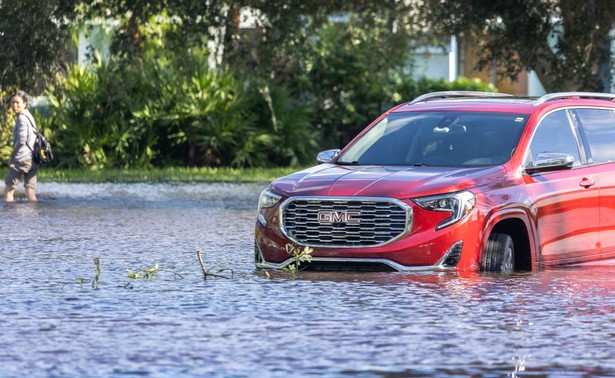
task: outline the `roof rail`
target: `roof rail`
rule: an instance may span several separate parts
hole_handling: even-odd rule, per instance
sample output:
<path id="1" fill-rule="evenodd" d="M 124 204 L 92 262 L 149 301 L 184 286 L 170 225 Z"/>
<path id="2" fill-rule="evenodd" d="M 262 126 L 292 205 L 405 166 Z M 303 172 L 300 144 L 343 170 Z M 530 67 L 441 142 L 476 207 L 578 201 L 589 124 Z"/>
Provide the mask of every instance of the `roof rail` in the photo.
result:
<path id="1" fill-rule="evenodd" d="M 552 100 L 565 99 L 573 97 L 576 98 L 597 99 L 605 99 L 615 101 L 615 94 L 610 93 L 578 92 L 559 92 L 557 93 L 552 93 L 544 95 L 539 98 L 535 101 L 533 105 L 537 106 Z"/>
<path id="2" fill-rule="evenodd" d="M 443 99 L 455 97 L 489 97 L 493 98 L 498 97 L 513 97 L 512 95 L 504 93 L 491 92 L 469 91 L 443 91 L 439 92 L 434 92 L 425 94 L 415 98 L 406 105 L 410 105 L 415 104 L 420 102 L 424 102 L 437 99 Z"/>

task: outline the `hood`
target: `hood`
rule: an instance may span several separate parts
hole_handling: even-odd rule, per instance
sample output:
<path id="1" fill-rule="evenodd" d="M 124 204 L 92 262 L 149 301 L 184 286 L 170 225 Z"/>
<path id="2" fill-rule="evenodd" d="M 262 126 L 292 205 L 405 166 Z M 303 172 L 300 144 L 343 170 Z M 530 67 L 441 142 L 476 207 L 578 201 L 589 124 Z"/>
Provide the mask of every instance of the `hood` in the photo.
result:
<path id="1" fill-rule="evenodd" d="M 462 168 L 440 167 L 394 167 L 372 166 L 342 166 L 331 164 L 324 164 L 295 173 L 272 182 L 272 187 L 276 192 L 289 196 L 357 196 L 407 198 L 449 192 L 453 192 L 502 181 L 506 176 L 503 166 Z"/>

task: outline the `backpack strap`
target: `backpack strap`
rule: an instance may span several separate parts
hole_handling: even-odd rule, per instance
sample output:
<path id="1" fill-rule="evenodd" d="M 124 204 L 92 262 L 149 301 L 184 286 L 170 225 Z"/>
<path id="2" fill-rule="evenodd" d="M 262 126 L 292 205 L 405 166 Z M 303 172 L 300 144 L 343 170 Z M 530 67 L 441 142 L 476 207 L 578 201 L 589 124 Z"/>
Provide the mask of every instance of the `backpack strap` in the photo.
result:
<path id="1" fill-rule="evenodd" d="M 22 112 L 20 115 L 24 115 L 28 121 L 30 127 L 32 127 L 34 131 L 36 137 L 36 134 L 38 134 L 38 131 L 35 125 L 35 123 L 31 115 L 32 114 Z M 26 145 L 33 153 L 33 147 L 30 147 L 29 142 L 29 137 L 30 133 L 28 132 L 27 136 Z"/>

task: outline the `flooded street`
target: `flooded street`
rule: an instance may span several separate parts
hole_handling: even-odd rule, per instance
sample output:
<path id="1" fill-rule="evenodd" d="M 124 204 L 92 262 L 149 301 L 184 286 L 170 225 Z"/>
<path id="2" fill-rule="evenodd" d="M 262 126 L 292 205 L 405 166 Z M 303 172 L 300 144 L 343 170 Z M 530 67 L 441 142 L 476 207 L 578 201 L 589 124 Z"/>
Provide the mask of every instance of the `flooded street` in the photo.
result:
<path id="1" fill-rule="evenodd" d="M 254 270 L 252 240 L 257 200 L 264 184 L 98 184 L 94 185 L 39 183 L 39 203 L 0 204 L 0 377 L 125 377 L 129 376 L 176 377 L 429 377 L 438 376 L 475 377 L 615 377 L 615 265 L 575 267 L 508 276 L 471 274 L 464 276 L 446 273 L 301 273 L 294 279 L 282 272 L 271 272 L 271 279 Z M 200 248 L 208 271 L 223 276 L 204 279 L 196 252 Z M 128 271 L 142 272 L 157 266 L 159 270 L 150 278 L 129 279 Z M 93 260 L 99 260 L 100 274 Z"/>

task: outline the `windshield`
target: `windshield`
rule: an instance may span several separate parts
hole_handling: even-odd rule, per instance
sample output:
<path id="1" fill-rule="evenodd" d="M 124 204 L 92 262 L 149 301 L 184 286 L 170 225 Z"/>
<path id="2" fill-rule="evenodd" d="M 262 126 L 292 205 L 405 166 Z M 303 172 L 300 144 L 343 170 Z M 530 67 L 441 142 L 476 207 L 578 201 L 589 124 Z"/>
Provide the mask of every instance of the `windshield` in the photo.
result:
<path id="1" fill-rule="evenodd" d="M 373 127 L 345 151 L 337 160 L 337 164 L 380 165 L 477 166 L 502 164 L 509 160 L 517 144 L 528 116 L 523 114 L 472 112 L 407 112 L 391 114 Z"/>

